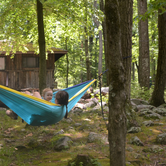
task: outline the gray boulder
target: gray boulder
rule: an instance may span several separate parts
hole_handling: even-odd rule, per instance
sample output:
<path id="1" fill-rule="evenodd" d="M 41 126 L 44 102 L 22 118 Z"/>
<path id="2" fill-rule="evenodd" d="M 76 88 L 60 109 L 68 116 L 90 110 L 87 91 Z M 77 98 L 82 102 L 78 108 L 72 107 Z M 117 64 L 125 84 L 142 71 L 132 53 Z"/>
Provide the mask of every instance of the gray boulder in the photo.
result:
<path id="1" fill-rule="evenodd" d="M 108 140 L 107 136 L 104 136 L 100 134 L 98 134 L 94 132 L 90 132 L 88 138 L 87 142 L 90 143 L 92 143 L 98 141 L 103 143 L 108 142 Z"/>
<path id="2" fill-rule="evenodd" d="M 159 135 L 156 137 L 156 142 L 160 144 L 166 145 L 166 133 L 163 133 Z"/>
<path id="3" fill-rule="evenodd" d="M 126 132 L 131 133 L 137 133 L 142 131 L 140 127 L 132 127 Z"/>
<path id="4" fill-rule="evenodd" d="M 54 150 L 61 151 L 62 150 L 66 150 L 70 148 L 70 146 L 73 142 L 70 138 L 65 136 L 65 137 L 60 138 L 59 140 L 55 142 Z"/>
<path id="5" fill-rule="evenodd" d="M 130 143 L 138 146 L 144 146 L 144 145 L 140 139 L 136 136 L 134 137 L 132 137 L 130 141 Z"/>

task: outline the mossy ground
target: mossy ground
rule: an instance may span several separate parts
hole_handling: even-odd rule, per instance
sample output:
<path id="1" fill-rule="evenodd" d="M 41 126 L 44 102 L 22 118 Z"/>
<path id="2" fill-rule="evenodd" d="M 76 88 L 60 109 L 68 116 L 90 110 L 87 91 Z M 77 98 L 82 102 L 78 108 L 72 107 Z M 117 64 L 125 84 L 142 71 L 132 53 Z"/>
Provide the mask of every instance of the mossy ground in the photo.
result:
<path id="1" fill-rule="evenodd" d="M 69 114 L 73 120 L 70 124 L 63 120 L 56 124 L 48 126 L 43 126 L 37 127 L 29 126 L 25 123 L 22 123 L 20 118 L 17 120 L 12 120 L 5 114 L 5 110 L 0 110 L 0 144 L 4 145 L 0 149 L 0 165 L 7 166 L 67 166 L 69 160 L 71 160 L 77 156 L 77 154 L 89 154 L 99 161 L 102 166 L 109 166 L 109 147 L 108 142 L 103 143 L 98 141 L 94 143 L 87 143 L 87 139 L 89 132 L 94 132 L 105 135 L 108 133 L 102 116 L 97 113 L 92 113 L 88 110 L 87 113 L 79 114 Z M 149 127 L 141 126 L 142 132 L 134 134 L 127 134 L 126 145 L 126 162 L 130 162 L 130 165 L 144 165 L 148 166 L 153 165 L 156 163 L 166 163 L 166 145 L 159 145 L 164 149 L 161 151 L 151 153 L 141 151 L 144 149 L 152 146 L 156 144 L 155 140 L 157 135 L 161 133 L 166 132 L 166 125 L 165 127 L 166 118 L 163 118 L 160 122 L 165 124 L 161 126 L 156 125 Z M 73 144 L 68 150 L 58 151 L 58 152 L 54 150 L 54 146 L 56 141 L 63 136 L 69 136 L 73 140 Z M 144 143 L 144 146 L 138 146 L 130 144 L 130 139 L 134 136 L 138 136 L 140 140 Z M 54 135 L 62 129 L 65 131 L 64 134 L 58 135 Z M 76 127 L 75 124 L 77 123 L 81 123 L 81 126 Z M 128 148 L 129 147 L 133 148 L 133 151 L 129 151 Z M 75 129 L 73 130 L 68 128 L 71 126 Z M 143 120 L 141 116 L 140 121 Z"/>

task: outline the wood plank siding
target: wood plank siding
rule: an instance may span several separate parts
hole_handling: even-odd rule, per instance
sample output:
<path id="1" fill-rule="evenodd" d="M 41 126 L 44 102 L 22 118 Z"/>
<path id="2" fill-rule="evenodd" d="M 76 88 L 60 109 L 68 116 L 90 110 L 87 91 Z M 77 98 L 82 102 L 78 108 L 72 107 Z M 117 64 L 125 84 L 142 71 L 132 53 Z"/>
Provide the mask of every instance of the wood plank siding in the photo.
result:
<path id="1" fill-rule="evenodd" d="M 34 54 L 33 52 L 25 53 L 16 53 L 12 59 L 10 55 L 6 56 L 2 51 L 0 55 L 0 60 L 2 65 L 0 67 L 0 85 L 8 86 L 9 87 L 13 89 L 20 90 L 26 88 L 39 88 L 39 62 L 39 55 Z M 54 77 L 55 61 L 67 53 L 67 51 L 62 51 L 64 52 L 54 53 L 50 53 L 48 54 L 48 58 L 46 63 L 47 67 L 47 71 L 46 86 L 52 88 L 54 88 L 55 80 L 54 82 Z M 5 58 L 5 67 L 3 70 L 3 62 Z"/>

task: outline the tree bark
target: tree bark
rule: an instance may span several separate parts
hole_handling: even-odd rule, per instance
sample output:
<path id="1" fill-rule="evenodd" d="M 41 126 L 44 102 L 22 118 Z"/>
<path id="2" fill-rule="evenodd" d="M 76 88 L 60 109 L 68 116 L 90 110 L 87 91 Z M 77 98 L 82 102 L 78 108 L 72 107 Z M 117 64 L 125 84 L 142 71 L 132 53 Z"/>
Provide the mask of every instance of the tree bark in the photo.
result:
<path id="1" fill-rule="evenodd" d="M 130 105 L 130 100 L 131 82 L 131 71 L 132 47 L 132 31 L 133 13 L 133 0 L 119 0 L 120 7 L 121 21 L 121 41 L 122 53 L 123 63 L 125 70 L 126 87 L 127 97 L 128 102 Z"/>
<path id="2" fill-rule="evenodd" d="M 89 60 L 90 56 L 89 58 L 88 47 L 88 40 L 86 28 L 85 26 L 85 35 L 86 33 L 85 42 L 85 50 L 86 62 L 87 76 L 87 80 L 91 80 L 91 76 L 90 65 L 90 58 Z"/>
<path id="3" fill-rule="evenodd" d="M 104 46 L 105 60 L 105 70 L 109 69 L 107 68 L 109 67 L 107 57 L 109 56 L 106 56 L 107 52 L 107 42 L 106 35 L 107 37 L 106 31 L 107 33 L 106 28 L 106 19 L 104 16 L 104 20 L 102 22 L 103 34 L 104 42 Z M 104 1 L 102 0 L 100 0 L 100 9 L 105 15 L 105 8 Z M 109 77 L 108 79 L 109 75 L 107 71 L 106 73 L 106 84 L 108 87 L 109 83 Z"/>
<path id="4" fill-rule="evenodd" d="M 156 107 L 164 103 L 164 93 L 166 82 L 166 13 L 162 13 L 164 14 L 158 14 L 158 28 L 159 38 L 158 40 L 159 44 L 158 48 L 159 47 L 158 59 L 157 66 L 157 74 L 156 74 L 154 90 L 152 94 L 152 97 L 150 101 L 150 104 L 156 106 Z M 160 10 L 159 13 L 161 12 Z"/>
<path id="5" fill-rule="evenodd" d="M 139 74 L 138 72 L 139 82 L 140 86 L 143 87 L 149 88 L 150 68 L 149 48 L 149 43 L 148 26 L 148 19 L 144 20 L 140 20 L 138 25 L 139 29 Z M 145 13 L 147 10 L 147 0 L 137 0 L 138 4 L 138 14 L 139 16 L 145 14 Z"/>
<path id="6" fill-rule="evenodd" d="M 100 29 L 99 34 L 99 55 L 98 68 L 98 74 L 99 76 L 102 72 L 102 60 L 103 50 L 102 37 L 102 32 Z"/>
<path id="7" fill-rule="evenodd" d="M 98 74 L 99 76 L 102 72 L 102 63 L 103 49 L 103 45 L 102 34 L 103 34 L 101 30 L 99 30 L 99 53 L 98 68 Z M 100 24 L 99 21 L 95 19 L 95 18 L 94 16 L 94 21 L 98 29 Z M 97 10 L 97 1 L 94 1 L 94 6 Z"/>
<path id="8" fill-rule="evenodd" d="M 68 88 L 68 79 L 69 69 L 69 65 L 68 52 L 66 55 L 66 60 L 67 64 L 66 68 L 67 66 L 66 77 L 66 88 Z M 68 49 L 67 46 L 68 42 L 68 38 L 66 36 L 66 51 Z"/>
<path id="9" fill-rule="evenodd" d="M 123 15 L 126 13 L 127 16 L 131 14 L 131 8 L 127 6 L 131 6 L 133 0 L 127 0 L 125 7 L 124 5 L 124 10 L 122 10 L 122 0 L 105 0 L 105 6 L 107 37 L 107 47 L 108 51 L 107 58 L 109 62 L 109 115 L 108 134 L 110 153 L 110 166 L 125 166 L 125 155 L 126 133 L 126 107 L 127 101 L 126 103 L 128 92 L 128 88 L 126 88 L 128 81 L 126 77 L 127 73 L 126 75 L 122 54 L 126 51 L 122 45 L 122 41 L 126 43 L 131 40 L 132 39 L 128 39 L 124 40 L 122 32 L 125 32 L 121 29 L 123 28 L 122 23 Z M 128 24 L 128 31 L 132 30 L 131 29 L 131 24 Z M 131 49 L 131 45 L 126 47 Z M 128 11 L 127 13 L 122 12 L 124 11 Z M 130 34 L 131 32 L 126 32 Z M 127 22 L 125 25 L 127 26 Z"/>
<path id="10" fill-rule="evenodd" d="M 39 51 L 39 89 L 41 94 L 42 92 L 42 91 L 45 87 L 46 89 L 46 62 L 45 45 L 45 36 L 44 31 L 43 14 L 43 7 L 42 3 L 38 0 L 37 1 L 37 13 L 38 29 L 38 35 Z"/>

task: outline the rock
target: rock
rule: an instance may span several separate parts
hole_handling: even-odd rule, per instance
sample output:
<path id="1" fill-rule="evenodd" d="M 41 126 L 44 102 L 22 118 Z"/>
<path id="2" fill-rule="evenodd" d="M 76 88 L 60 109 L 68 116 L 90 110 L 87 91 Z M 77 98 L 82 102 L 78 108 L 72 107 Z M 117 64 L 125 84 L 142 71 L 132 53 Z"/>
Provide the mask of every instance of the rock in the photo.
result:
<path id="1" fill-rule="evenodd" d="M 68 162 L 68 166 L 101 166 L 101 164 L 95 159 L 91 156 L 86 154 L 78 154 L 76 158 Z"/>
<path id="2" fill-rule="evenodd" d="M 79 109 L 83 111 L 83 109 L 86 109 L 85 104 L 79 103 L 77 103 L 73 109 L 74 110 L 75 110 Z"/>
<path id="3" fill-rule="evenodd" d="M 133 137 L 132 137 L 130 141 L 130 143 L 138 146 L 145 146 L 143 144 L 137 136 Z"/>
<path id="4" fill-rule="evenodd" d="M 136 104 L 137 105 L 148 105 L 148 102 L 140 99 L 131 99 L 132 103 Z"/>
<path id="5" fill-rule="evenodd" d="M 77 104 L 72 111 L 72 113 L 82 113 L 83 111 L 83 109 L 79 107 L 78 106 Z M 85 108 L 85 107 L 84 106 L 84 108 Z"/>
<path id="6" fill-rule="evenodd" d="M 82 125 L 81 123 L 75 123 L 75 126 L 78 127 Z"/>
<path id="7" fill-rule="evenodd" d="M 94 98 L 90 99 L 95 103 L 96 103 L 97 106 L 99 103 L 98 99 Z"/>
<path id="8" fill-rule="evenodd" d="M 151 120 L 147 121 L 145 121 L 142 123 L 146 126 L 153 126 L 154 124 L 155 123 Z"/>
<path id="9" fill-rule="evenodd" d="M 88 101 L 84 99 L 80 99 L 77 103 L 79 103 L 83 104 L 88 103 Z"/>
<path id="10" fill-rule="evenodd" d="M 109 93 L 109 87 L 102 87 L 101 90 L 102 95 L 104 95 L 104 96 Z M 94 96 L 100 95 L 100 89 L 98 89 L 94 92 Z"/>
<path id="11" fill-rule="evenodd" d="M 126 132 L 131 133 L 137 133 L 142 131 L 140 127 L 132 127 Z"/>
<path id="12" fill-rule="evenodd" d="M 158 114 L 160 114 L 162 116 L 166 116 L 166 108 L 161 108 L 157 107 L 159 108 L 154 108 L 153 111 Z"/>
<path id="13" fill-rule="evenodd" d="M 161 149 L 161 147 L 157 145 L 153 145 L 152 147 L 146 148 L 141 151 L 145 152 L 156 153 L 163 151 L 164 151 L 162 147 Z"/>
<path id="14" fill-rule="evenodd" d="M 132 152 L 134 149 L 131 147 L 127 147 L 126 150 L 130 152 Z"/>
<path id="15" fill-rule="evenodd" d="M 153 111 L 146 108 L 147 109 L 143 109 L 139 111 L 139 116 L 142 116 L 147 119 L 161 119 L 161 116 Z"/>
<path id="16" fill-rule="evenodd" d="M 166 103 L 163 104 L 158 107 L 159 108 L 166 108 Z"/>
<path id="17" fill-rule="evenodd" d="M 97 111 L 98 113 L 99 109 L 101 109 L 100 105 L 97 105 L 89 110 L 92 112 L 93 112 Z"/>
<path id="18" fill-rule="evenodd" d="M 138 111 L 140 111 L 142 109 L 148 109 L 153 110 L 151 109 L 156 108 L 154 106 L 150 105 L 138 105 L 136 106 Z"/>
<path id="19" fill-rule="evenodd" d="M 90 99 L 91 98 L 91 94 L 87 92 L 80 98 L 85 99 Z"/>
<path id="20" fill-rule="evenodd" d="M 103 143 L 108 142 L 108 138 L 107 137 L 100 134 L 98 134 L 94 132 L 90 132 L 88 136 L 88 140 L 87 141 L 88 143 L 92 143 L 98 141 L 102 142 Z"/>
<path id="21" fill-rule="evenodd" d="M 106 102 L 102 102 L 102 106 L 106 106 L 108 104 Z M 101 106 L 101 102 L 99 102 L 100 107 Z"/>
<path id="22" fill-rule="evenodd" d="M 61 130 L 54 134 L 54 136 L 59 135 L 64 133 L 64 130 L 62 128 Z"/>
<path id="23" fill-rule="evenodd" d="M 66 118 L 62 119 L 68 123 L 71 123 L 73 120 L 70 118 L 64 119 Z"/>
<path id="24" fill-rule="evenodd" d="M 76 131 L 75 130 L 72 126 L 71 126 L 69 126 L 66 130 L 71 133 Z"/>
<path id="25" fill-rule="evenodd" d="M 166 133 L 163 133 L 159 135 L 156 137 L 156 142 L 160 144 L 166 145 Z"/>
<path id="26" fill-rule="evenodd" d="M 149 119 L 161 119 L 161 116 L 160 115 L 156 113 L 152 113 L 152 114 L 145 115 L 144 118 Z"/>
<path id="27" fill-rule="evenodd" d="M 19 150 L 23 150 L 28 149 L 26 147 L 22 145 L 20 145 L 16 146 L 16 149 Z"/>
<path id="28" fill-rule="evenodd" d="M 90 103 L 85 104 L 86 109 L 87 108 L 91 108 L 97 105 L 96 101 L 92 100 L 90 101 L 88 102 Z"/>
<path id="29" fill-rule="evenodd" d="M 73 142 L 70 138 L 65 136 L 65 137 L 60 138 L 59 140 L 55 142 L 54 150 L 61 151 L 62 150 L 66 150 L 70 148 L 70 146 Z"/>

